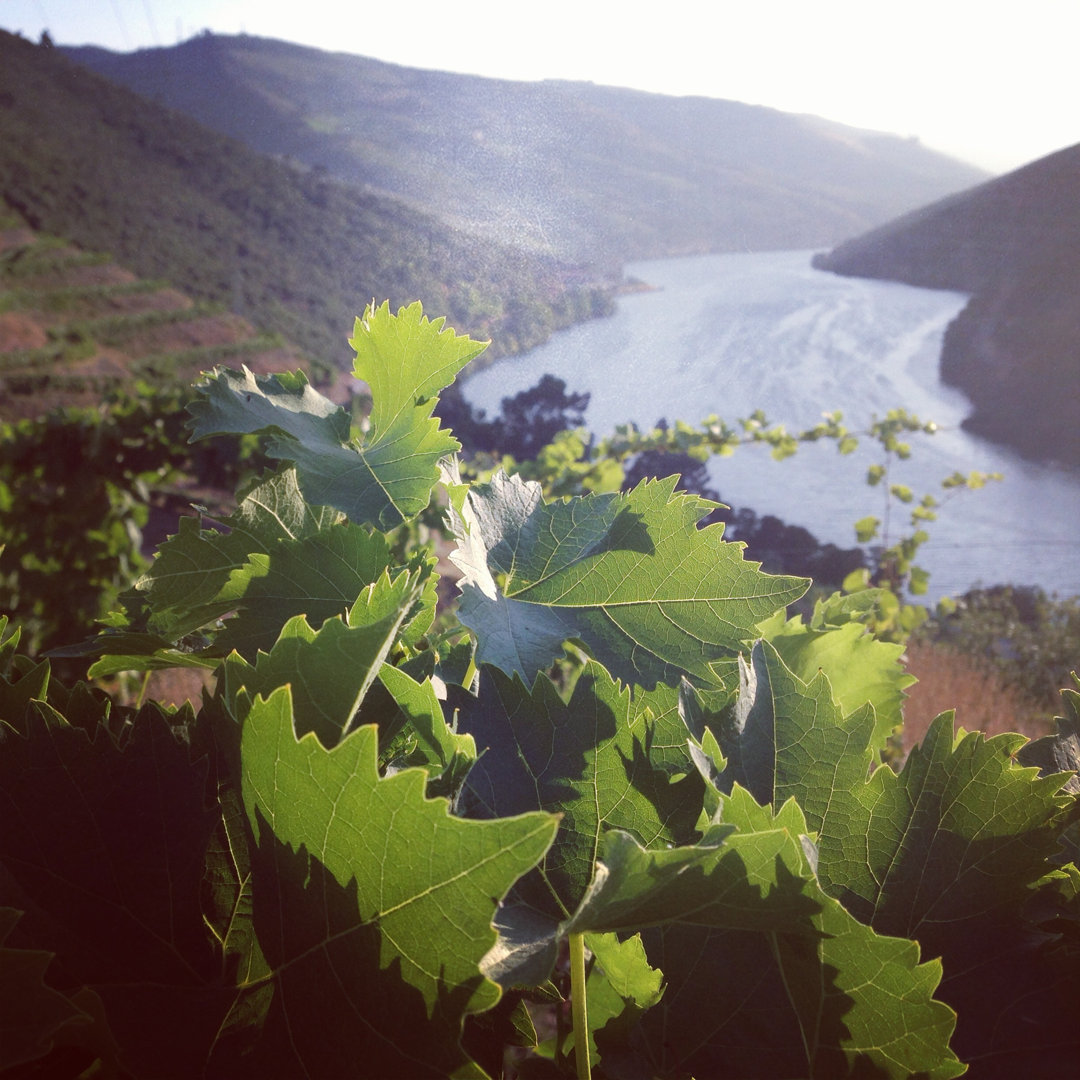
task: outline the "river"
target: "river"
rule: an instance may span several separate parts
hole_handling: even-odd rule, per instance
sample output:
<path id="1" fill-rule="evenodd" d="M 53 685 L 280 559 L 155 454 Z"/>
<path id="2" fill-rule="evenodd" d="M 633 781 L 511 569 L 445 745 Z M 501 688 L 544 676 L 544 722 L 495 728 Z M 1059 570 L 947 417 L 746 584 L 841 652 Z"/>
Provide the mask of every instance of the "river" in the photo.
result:
<path id="1" fill-rule="evenodd" d="M 1080 469 L 1033 463 L 960 429 L 970 406 L 962 393 L 939 383 L 938 362 L 944 329 L 966 302 L 961 294 L 838 276 L 811 268 L 809 252 L 772 252 L 680 258 L 631 264 L 626 272 L 654 289 L 621 297 L 614 316 L 573 327 L 521 357 L 502 360 L 468 378 L 463 388 L 468 401 L 494 415 L 503 397 L 534 385 L 545 372 L 563 379 L 570 390 L 590 392 L 587 425 L 600 436 L 629 421 L 648 428 L 661 418 L 695 423 L 714 413 L 731 423 L 757 409 L 792 430 L 812 426 L 825 411 L 840 410 L 853 431 L 898 405 L 940 426 L 935 436 L 913 435 L 911 459 L 895 464 L 890 477 L 922 493 L 940 494 L 940 480 L 954 470 L 1002 472 L 1005 479 L 976 492 L 959 491 L 944 504 L 918 560 L 931 573 L 930 598 L 996 583 L 1035 584 L 1063 597 L 1080 594 Z M 748 447 L 710 463 L 711 476 L 724 501 L 807 527 L 821 540 L 852 547 L 854 522 L 865 515 L 883 516 L 882 494 L 864 483 L 867 466 L 882 457 L 866 439 L 856 454 L 840 458 L 832 444 L 806 445 L 794 458 L 774 463 L 764 447 Z M 893 505 L 893 520 L 906 520 L 905 508 Z"/>

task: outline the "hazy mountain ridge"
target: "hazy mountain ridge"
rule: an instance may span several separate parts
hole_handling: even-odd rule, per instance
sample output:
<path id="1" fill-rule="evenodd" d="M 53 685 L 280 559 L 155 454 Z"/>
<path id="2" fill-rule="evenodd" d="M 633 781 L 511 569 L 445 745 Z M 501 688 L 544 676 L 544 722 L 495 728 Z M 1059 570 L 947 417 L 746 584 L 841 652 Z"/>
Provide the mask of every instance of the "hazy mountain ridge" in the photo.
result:
<path id="1" fill-rule="evenodd" d="M 890 279 L 917 285 L 971 292 L 973 298 L 946 333 L 941 364 L 943 379 L 965 391 L 975 408 L 966 425 L 972 430 L 1037 457 L 1080 463 L 1080 427 L 1077 423 L 1077 403 L 1080 399 L 1080 303 L 1080 145 L 1048 156 L 1001 177 L 917 211 L 845 243 L 815 261 L 819 267 L 847 275 Z"/>
<path id="2" fill-rule="evenodd" d="M 94 48 L 67 49 L 70 56 L 148 97 L 166 103 L 269 154 L 288 155 L 348 180 L 399 195 L 452 220 L 577 260 L 600 263 L 691 252 L 826 247 L 894 215 L 984 179 L 985 173 L 905 140 L 756 106 L 695 97 L 673 97 L 562 80 L 528 83 L 418 70 L 244 35 L 233 37 L 206 34 L 171 48 L 117 54 Z"/>
<path id="3" fill-rule="evenodd" d="M 109 252 L 140 276 L 166 279 L 196 299 L 220 302 L 265 330 L 282 333 L 323 364 L 340 367 L 352 357 L 346 342 L 354 319 L 372 299 L 389 299 L 394 306 L 421 299 L 432 316 L 447 315 L 452 325 L 479 338 L 491 336 L 503 352 L 541 342 L 557 327 L 602 311 L 610 301 L 604 292 L 567 283 L 576 272 L 560 262 L 468 234 L 391 198 L 353 188 L 314 171 L 271 160 L 181 114 L 148 101 L 51 50 L 0 31 L 0 196 L 37 230 L 64 237 L 87 250 Z"/>

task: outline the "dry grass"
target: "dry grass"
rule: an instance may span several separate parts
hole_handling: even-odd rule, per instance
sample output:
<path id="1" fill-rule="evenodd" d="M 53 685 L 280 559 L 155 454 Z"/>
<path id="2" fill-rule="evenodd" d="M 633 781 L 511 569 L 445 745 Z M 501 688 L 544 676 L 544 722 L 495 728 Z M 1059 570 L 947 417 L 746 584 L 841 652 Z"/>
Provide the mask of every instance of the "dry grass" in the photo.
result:
<path id="1" fill-rule="evenodd" d="M 1006 685 L 994 671 L 974 658 L 945 647 L 923 643 L 910 643 L 907 649 L 907 668 L 919 681 L 908 690 L 908 699 L 904 708 L 905 724 L 903 738 L 905 750 L 921 741 L 929 724 L 937 715 L 949 709 L 955 709 L 955 724 L 969 731 L 978 730 L 991 734 L 1018 732 L 1030 738 L 1040 737 L 1051 730 L 1056 703 L 1031 700 Z"/>

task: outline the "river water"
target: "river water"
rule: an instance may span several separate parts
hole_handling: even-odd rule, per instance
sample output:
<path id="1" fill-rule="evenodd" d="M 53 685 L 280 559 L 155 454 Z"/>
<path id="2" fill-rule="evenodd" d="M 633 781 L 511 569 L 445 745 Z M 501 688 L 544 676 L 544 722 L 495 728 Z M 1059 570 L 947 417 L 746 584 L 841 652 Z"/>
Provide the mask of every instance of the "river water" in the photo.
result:
<path id="1" fill-rule="evenodd" d="M 463 389 L 469 401 L 495 414 L 503 397 L 534 385 L 545 372 L 563 378 L 570 390 L 591 393 L 586 423 L 599 436 L 630 420 L 648 428 L 661 418 L 697 423 L 713 413 L 732 423 L 758 409 L 791 431 L 814 425 L 824 411 L 842 410 L 847 427 L 857 431 L 898 405 L 939 425 L 938 434 L 911 436 L 912 458 L 893 467 L 890 478 L 923 493 L 941 494 L 940 480 L 954 470 L 1001 471 L 1005 479 L 976 492 L 959 491 L 944 503 L 918 562 L 931 572 L 930 599 L 996 583 L 1035 584 L 1063 597 L 1080 594 L 1080 470 L 1033 463 L 959 428 L 970 407 L 964 395 L 939 383 L 938 362 L 944 329 L 966 302 L 961 294 L 838 276 L 811 268 L 809 251 L 691 257 L 631 264 L 626 271 L 655 289 L 622 297 L 615 316 L 573 327 L 521 357 L 502 360 L 467 379 Z M 747 447 L 709 464 L 713 480 L 724 501 L 807 527 L 822 541 L 854 546 L 853 522 L 866 515 L 883 516 L 882 493 L 865 485 L 866 466 L 882 457 L 866 439 L 855 454 L 840 458 L 832 444 L 809 444 L 785 462 L 772 462 L 765 447 Z M 892 521 L 906 522 L 906 508 L 893 504 Z"/>

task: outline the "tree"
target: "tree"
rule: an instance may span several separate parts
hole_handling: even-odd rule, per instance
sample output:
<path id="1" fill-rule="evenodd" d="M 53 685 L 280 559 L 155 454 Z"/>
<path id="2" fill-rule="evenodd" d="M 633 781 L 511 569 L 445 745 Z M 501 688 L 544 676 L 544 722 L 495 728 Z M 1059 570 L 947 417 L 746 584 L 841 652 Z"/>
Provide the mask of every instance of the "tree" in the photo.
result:
<path id="1" fill-rule="evenodd" d="M 442 395 L 435 413 L 454 429 L 467 451 L 488 453 L 497 456 L 509 455 L 519 461 L 531 460 L 561 432 L 578 427 L 583 423 L 590 396 L 586 393 L 567 393 L 565 381 L 546 373 L 537 384 L 514 395 L 502 399 L 500 415 L 489 422 L 484 411 L 475 409 L 466 401 L 459 388 L 455 386 Z"/>

